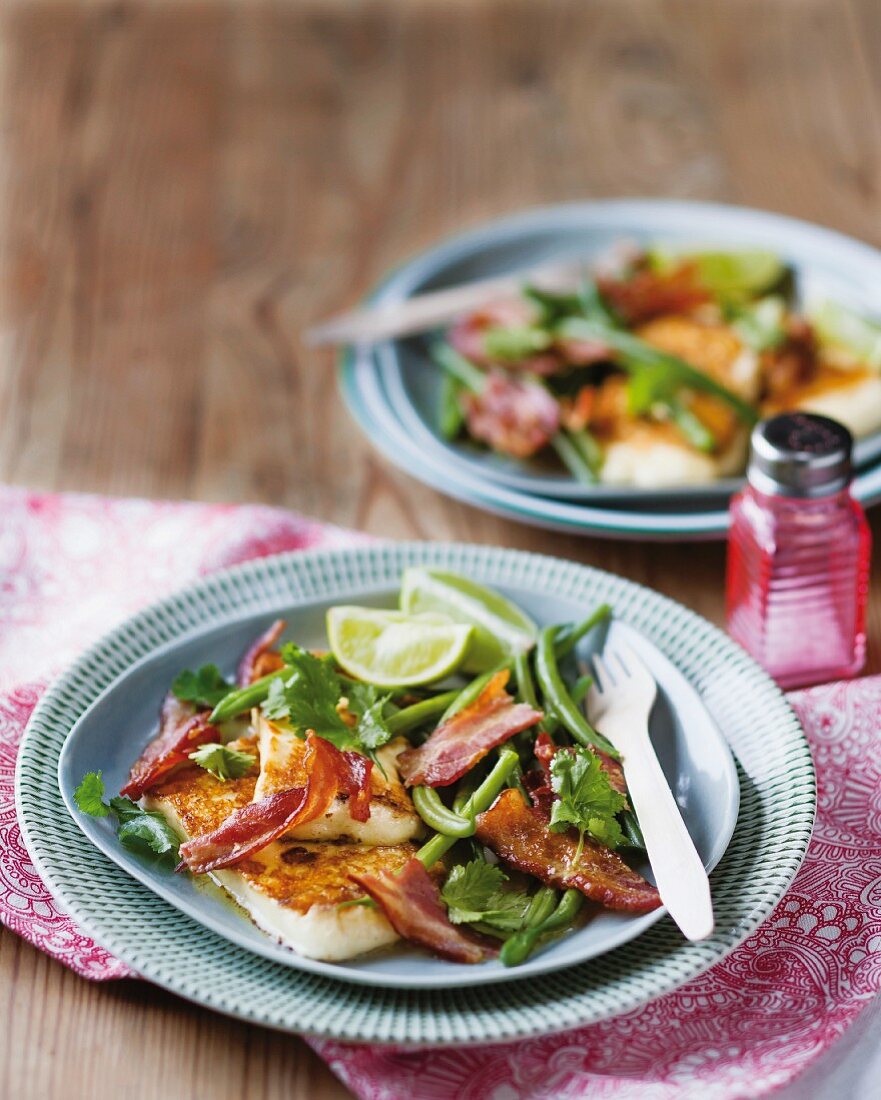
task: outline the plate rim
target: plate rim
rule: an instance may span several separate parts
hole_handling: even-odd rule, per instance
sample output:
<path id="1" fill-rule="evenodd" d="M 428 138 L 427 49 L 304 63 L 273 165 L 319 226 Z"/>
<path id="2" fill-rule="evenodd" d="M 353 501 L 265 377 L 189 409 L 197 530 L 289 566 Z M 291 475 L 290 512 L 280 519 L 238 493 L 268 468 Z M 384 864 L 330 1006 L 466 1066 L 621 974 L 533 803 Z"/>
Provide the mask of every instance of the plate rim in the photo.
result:
<path id="1" fill-rule="evenodd" d="M 791 705 L 753 661 L 711 624 L 682 605 L 643 586 L 589 566 L 529 552 L 460 543 L 407 542 L 287 553 L 251 561 L 200 578 L 128 618 L 88 648 L 49 688 L 36 707 L 24 735 L 16 767 L 16 801 L 23 837 L 36 867 L 65 908 L 94 939 L 150 980 L 206 1007 L 270 1027 L 350 1041 L 424 1045 L 499 1042 L 579 1026 L 632 1009 L 694 977 L 725 956 L 757 927 L 784 893 L 805 856 L 816 807 L 816 781 L 809 747 Z M 181 638 L 194 624 L 218 622 L 225 606 L 254 609 L 283 595 L 294 602 L 316 592 L 333 597 L 322 569 L 337 575 L 345 567 L 349 588 L 372 572 L 384 581 L 416 561 L 504 572 L 546 585 L 564 597 L 567 589 L 583 589 L 584 598 L 593 598 L 592 587 L 601 584 L 627 605 L 621 618 L 629 622 L 641 614 L 664 615 L 664 638 L 674 625 L 710 646 L 713 661 L 702 651 L 699 676 L 717 665 L 728 675 L 746 676 L 782 725 L 779 734 L 790 772 L 797 772 L 799 786 L 787 811 L 786 857 L 776 853 L 759 898 L 742 920 L 717 943 L 678 945 L 667 956 L 662 921 L 633 943 L 652 940 L 652 951 L 638 964 L 628 961 L 629 944 L 588 965 L 619 955 L 620 972 L 615 980 L 575 982 L 584 964 L 527 983 L 531 986 L 555 978 L 554 1018 L 549 1020 L 533 989 L 524 1003 L 508 1007 L 500 1024 L 497 1010 L 465 1003 L 443 1006 L 438 1002 L 455 1001 L 457 990 L 419 991 L 375 990 L 388 1004 L 374 1004 L 374 1011 L 353 1021 L 352 1012 L 327 1019 L 291 1019 L 290 1008 L 246 1003 L 202 986 L 217 959 L 201 961 L 196 987 L 179 973 L 167 973 L 165 957 L 149 958 L 149 947 L 132 947 L 118 927 L 103 920 L 77 899 L 56 876 L 58 866 L 70 871 L 56 850 L 61 841 L 53 830 L 49 858 L 38 839 L 41 819 L 48 811 L 30 787 L 57 745 L 51 777 L 70 725 L 59 733 L 71 708 L 85 709 L 84 692 L 93 698 L 102 690 L 94 666 L 114 644 L 122 656 L 132 635 L 151 630 Z M 285 969 L 286 976 L 296 976 L 300 997 L 306 991 L 324 1006 L 329 985 L 332 999 L 358 987 Z M 194 927 L 222 948 L 229 943 L 156 898 L 189 928 Z M 719 720 L 696 679 L 698 675 L 674 658 L 679 671 L 697 689 L 712 717 Z M 135 890 L 155 896 L 119 868 L 113 868 Z M 613 986 L 618 997 L 613 1011 L 600 1004 Z M 70 820 L 69 826 L 90 850 L 106 861 Z M 273 969 L 279 965 L 249 954 L 256 967 Z M 229 984 L 247 986 L 254 965 Z M 644 984 L 629 981 L 640 970 L 647 970 Z M 674 659 L 661 642 L 649 634 L 662 653 Z M 513 996 L 520 982 L 506 983 Z M 497 990 L 503 987 L 493 983 L 478 989 Z"/>

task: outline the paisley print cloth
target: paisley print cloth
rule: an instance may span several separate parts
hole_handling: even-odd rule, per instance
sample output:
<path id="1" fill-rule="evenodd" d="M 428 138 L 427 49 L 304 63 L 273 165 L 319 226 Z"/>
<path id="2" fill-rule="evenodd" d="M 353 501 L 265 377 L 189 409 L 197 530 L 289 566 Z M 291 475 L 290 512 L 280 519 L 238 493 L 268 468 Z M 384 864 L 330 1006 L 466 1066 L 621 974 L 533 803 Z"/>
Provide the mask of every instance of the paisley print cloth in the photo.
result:
<path id="1" fill-rule="evenodd" d="M 775 912 L 746 943 L 702 977 L 638 1010 L 597 1025 L 517 1044 L 455 1051 L 408 1052 L 315 1041 L 311 1043 L 355 1094 L 367 1100 L 572 1100 L 587 1097 L 644 1100 L 725 1100 L 766 1095 L 807 1072 L 812 1097 L 823 1091 L 820 1057 L 876 997 L 881 987 L 881 677 L 798 692 L 791 698 L 807 729 L 818 771 L 819 804 L 816 828 L 805 863 Z M 267 507 L 115 500 L 79 495 L 45 495 L 0 486 L 0 921 L 84 977 L 99 980 L 131 976 L 126 967 L 85 937 L 55 903 L 34 872 L 17 827 L 13 801 L 14 763 L 21 732 L 48 680 L 90 642 L 139 607 L 210 570 L 283 550 L 354 543 L 361 536 Z M 860 1022 L 858 1059 L 881 1037 L 881 1012 L 875 1010 Z"/>

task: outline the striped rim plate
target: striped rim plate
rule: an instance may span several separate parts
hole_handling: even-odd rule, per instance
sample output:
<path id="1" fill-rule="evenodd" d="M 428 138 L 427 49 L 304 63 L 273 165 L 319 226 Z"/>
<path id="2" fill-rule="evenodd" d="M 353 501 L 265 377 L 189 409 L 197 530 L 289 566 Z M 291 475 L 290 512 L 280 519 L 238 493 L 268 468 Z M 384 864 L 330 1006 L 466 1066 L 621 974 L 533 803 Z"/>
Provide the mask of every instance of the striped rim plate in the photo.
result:
<path id="1" fill-rule="evenodd" d="M 338 551 L 300 552 L 259 560 L 210 576 L 131 618 L 85 653 L 46 693 L 27 727 L 19 758 L 15 797 L 25 839 L 37 869 L 61 904 L 87 933 L 146 978 L 206 1007 L 274 1028 L 344 1040 L 402 1044 L 456 1044 L 510 1040 L 590 1023 L 634 1008 L 697 975 L 730 952 L 770 913 L 801 864 L 811 832 L 817 794 L 810 752 L 793 711 L 768 676 L 718 629 L 673 601 L 605 572 L 548 557 L 469 545 L 401 543 Z M 687 943 L 666 918 L 634 941 L 584 965 L 525 981 L 441 990 L 401 990 L 356 986 L 296 970 L 245 951 L 189 918 L 122 871 L 88 842 L 64 808 L 56 777 L 59 754 L 70 729 L 101 692 L 135 662 L 163 644 L 241 616 L 246 611 L 323 598 L 356 598 L 359 592 L 397 585 L 403 568 L 424 562 L 472 575 L 476 580 L 553 595 L 580 603 L 609 599 L 618 617 L 640 631 L 672 661 L 698 692 L 734 752 L 741 786 L 741 811 L 731 842 L 712 877 L 718 931 L 705 943 Z"/>

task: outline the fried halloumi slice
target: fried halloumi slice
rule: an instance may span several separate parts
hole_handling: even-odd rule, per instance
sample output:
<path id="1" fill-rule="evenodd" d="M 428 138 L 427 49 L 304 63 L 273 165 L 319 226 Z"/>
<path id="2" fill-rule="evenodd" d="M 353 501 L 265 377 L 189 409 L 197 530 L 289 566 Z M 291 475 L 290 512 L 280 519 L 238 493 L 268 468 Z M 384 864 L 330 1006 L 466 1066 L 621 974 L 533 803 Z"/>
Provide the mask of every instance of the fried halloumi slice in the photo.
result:
<path id="1" fill-rule="evenodd" d="M 303 956 L 328 961 L 341 961 L 390 944 L 399 938 L 380 910 L 362 905 L 338 908 L 340 903 L 363 896 L 363 890 L 348 878 L 352 874 L 374 874 L 379 870 L 399 871 L 417 851 L 413 844 L 376 847 L 355 843 L 310 843 L 282 838 L 233 867 L 211 872 L 211 877 L 244 909 L 259 928 Z M 187 766 L 147 793 L 141 804 L 160 813 L 185 840 L 213 831 L 233 812 L 248 804 L 253 798 L 257 770 L 239 780 L 219 781 L 201 767 Z"/>
<path id="2" fill-rule="evenodd" d="M 712 432 L 716 447 L 707 454 L 693 447 L 673 423 L 632 416 L 628 407 L 626 379 L 613 375 L 600 386 L 590 427 L 605 451 L 600 480 L 609 484 L 633 485 L 644 488 L 665 488 L 706 483 L 739 471 L 745 462 L 749 433 L 730 406 L 714 396 L 696 392 L 689 397 L 689 410 Z M 639 326 L 634 332 L 648 344 L 682 359 L 748 401 L 755 401 L 759 394 L 760 372 L 758 359 L 726 325 L 682 316 L 663 316 Z"/>
<path id="3" fill-rule="evenodd" d="M 633 485 L 653 489 L 706 483 L 739 471 L 745 461 L 748 444 L 748 430 L 712 398 L 704 404 L 702 395 L 696 395 L 691 408 L 714 434 L 718 446 L 712 453 L 703 453 L 691 445 L 674 424 L 633 416 L 628 408 L 626 379 L 613 375 L 599 386 L 595 411 L 590 424 L 591 431 L 604 449 L 604 459 L 599 478 L 607 484 Z"/>
<path id="4" fill-rule="evenodd" d="M 412 800 L 401 782 L 396 763 L 398 755 L 411 746 L 402 738 L 397 738 L 376 751 L 377 762 L 371 770 L 370 816 L 363 822 L 353 819 L 349 812 L 345 794 L 339 793 L 325 814 L 292 830 L 289 836 L 301 840 L 349 840 L 372 845 L 398 845 L 423 835 L 425 827 L 413 806 Z M 305 742 L 294 734 L 279 727 L 255 711 L 251 719 L 257 732 L 261 767 L 253 798 L 258 800 L 278 791 L 304 785 L 306 778 L 304 766 Z"/>
<path id="5" fill-rule="evenodd" d="M 857 438 L 881 429 L 881 375 L 870 367 L 860 366 L 844 369 L 821 362 L 813 370 L 808 380 L 795 382 L 762 403 L 762 416 L 770 416 L 789 411 L 798 410 L 827 416 L 843 423 Z"/>

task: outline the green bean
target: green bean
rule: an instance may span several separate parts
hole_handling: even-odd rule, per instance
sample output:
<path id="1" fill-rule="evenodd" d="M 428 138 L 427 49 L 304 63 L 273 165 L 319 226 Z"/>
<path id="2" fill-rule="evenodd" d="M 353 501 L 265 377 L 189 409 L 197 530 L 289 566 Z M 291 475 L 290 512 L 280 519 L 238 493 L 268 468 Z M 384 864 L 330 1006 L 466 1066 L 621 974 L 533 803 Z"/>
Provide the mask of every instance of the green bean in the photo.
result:
<path id="1" fill-rule="evenodd" d="M 453 349 L 449 344 L 438 342 L 431 347 L 430 354 L 435 364 L 454 377 L 467 389 L 474 393 L 480 393 L 485 383 L 485 376 L 476 366 Z"/>
<path id="2" fill-rule="evenodd" d="M 511 772 L 518 763 L 518 756 L 513 750 L 505 749 L 500 752 L 498 760 L 486 777 L 461 810 L 462 817 L 474 818 L 489 808 L 503 788 Z M 428 869 L 432 867 L 449 849 L 455 842 L 456 838 L 437 834 L 420 848 L 416 855 Z"/>
<path id="3" fill-rule="evenodd" d="M 597 440 L 584 428 L 568 430 L 569 439 L 576 448 L 593 475 L 593 480 L 597 481 L 603 462 L 603 452 Z"/>
<path id="4" fill-rule="evenodd" d="M 618 754 L 610 742 L 594 729 L 573 701 L 565 686 L 559 671 L 554 651 L 554 641 L 557 627 L 549 626 L 541 630 L 536 653 L 536 673 L 546 707 L 559 719 L 575 740 L 585 747 L 598 748 L 617 759 Z"/>
<path id="5" fill-rule="evenodd" d="M 552 932 L 562 930 L 571 924 L 584 902 L 583 896 L 578 890 L 568 889 L 563 895 L 555 910 L 541 922 L 522 930 L 507 940 L 500 952 L 500 959 L 504 966 L 515 966 L 524 962 L 540 938 Z"/>
<path id="6" fill-rule="evenodd" d="M 717 444 L 717 440 L 712 431 L 685 405 L 677 399 L 672 398 L 667 401 L 663 402 L 672 420 L 686 440 L 696 449 L 705 453 L 712 452 Z"/>
<path id="7" fill-rule="evenodd" d="M 265 701 L 268 695 L 270 684 L 275 680 L 291 674 L 292 670 L 286 666 L 267 675 L 245 687 L 233 690 L 229 693 L 216 705 L 209 718 L 210 724 L 217 724 L 232 719 Z"/>
<path id="8" fill-rule="evenodd" d="M 443 802 L 435 789 L 423 786 L 416 786 L 411 793 L 415 809 L 426 824 L 438 833 L 459 839 L 472 836 L 476 830 L 473 819 L 467 818 L 449 809 Z"/>
<path id="9" fill-rule="evenodd" d="M 626 810 L 621 815 L 621 823 L 628 845 L 633 848 L 645 851 L 645 841 L 636 814 L 631 810 Z"/>
<path id="10" fill-rule="evenodd" d="M 542 923 L 551 915 L 557 904 L 557 895 L 555 890 L 546 886 L 542 886 L 533 897 L 524 917 L 524 927 L 532 927 Z"/>
<path id="11" fill-rule="evenodd" d="M 610 605 L 603 603 L 591 615 L 580 623 L 567 626 L 559 629 L 555 641 L 555 655 L 559 661 L 571 653 L 580 640 L 596 626 L 612 614 L 612 609 Z"/>
<path id="12" fill-rule="evenodd" d="M 442 714 L 446 709 L 459 695 L 459 691 L 448 691 L 402 709 L 387 719 L 386 723 L 393 735 L 407 733 L 433 718 Z"/>
<path id="13" fill-rule="evenodd" d="M 580 707 L 593 683 L 593 678 L 590 674 L 581 675 L 575 683 L 570 693 L 573 701 L 576 705 Z"/>
<path id="14" fill-rule="evenodd" d="M 514 657 L 514 673 L 516 680 L 518 698 L 535 710 L 540 709 L 538 703 L 530 667 L 528 653 L 520 652 Z"/>
<path id="15" fill-rule="evenodd" d="M 443 713 L 440 722 L 443 723 L 461 710 L 475 701 L 493 677 L 500 671 L 509 667 L 509 662 L 503 662 L 493 668 L 479 675 L 454 696 L 453 700 Z"/>
<path id="16" fill-rule="evenodd" d="M 459 378 L 446 371 L 442 380 L 439 425 L 442 435 L 449 440 L 455 439 L 460 433 L 464 423 L 465 417 L 460 400 L 460 394 L 465 387 Z"/>
<path id="17" fill-rule="evenodd" d="M 591 485 L 596 483 L 597 477 L 577 446 L 572 440 L 566 430 L 562 429 L 551 438 L 550 443 L 563 463 L 575 479 L 582 484 Z"/>

